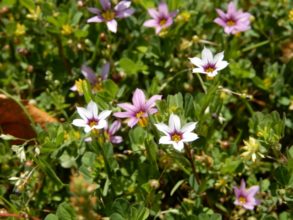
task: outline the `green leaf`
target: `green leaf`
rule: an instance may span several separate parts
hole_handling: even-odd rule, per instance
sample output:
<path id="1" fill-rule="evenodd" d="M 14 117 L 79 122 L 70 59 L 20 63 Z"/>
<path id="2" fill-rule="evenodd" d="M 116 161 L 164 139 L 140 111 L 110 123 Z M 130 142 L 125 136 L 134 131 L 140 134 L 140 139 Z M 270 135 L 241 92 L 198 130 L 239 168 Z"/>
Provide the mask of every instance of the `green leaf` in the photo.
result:
<path id="1" fill-rule="evenodd" d="M 140 72 L 147 73 L 145 72 L 149 69 L 148 68 L 141 60 L 136 61 L 136 62 L 126 57 L 124 57 L 119 60 L 119 66 L 123 69 L 126 74 L 132 75 L 136 74 Z"/>
<path id="2" fill-rule="evenodd" d="M 170 193 L 171 196 L 173 196 L 173 195 L 176 191 L 181 185 L 183 183 L 184 183 L 185 180 L 182 180 L 178 181 L 172 189 Z"/>
<path id="3" fill-rule="evenodd" d="M 59 220 L 58 216 L 54 214 L 50 214 L 46 216 L 44 220 Z"/>
<path id="4" fill-rule="evenodd" d="M 64 202 L 59 205 L 56 213 L 58 217 L 59 218 L 63 220 L 63 219 L 70 220 L 74 220 L 76 219 L 76 215 L 73 208 L 68 204 L 69 203 Z"/>
<path id="5" fill-rule="evenodd" d="M 63 183 L 62 182 L 56 174 L 54 170 L 51 167 L 44 159 L 40 158 L 39 157 L 36 161 L 36 162 L 40 167 L 51 179 L 56 185 L 61 187 L 62 185 L 63 187 Z"/>
<path id="6" fill-rule="evenodd" d="M 224 174 L 233 174 L 241 163 L 241 161 L 233 159 L 234 158 L 227 158 L 224 163 L 222 167 L 221 172 Z"/>
<path id="7" fill-rule="evenodd" d="M 35 9 L 35 4 L 33 0 L 20 0 L 20 4 L 26 8 L 30 11 L 34 11 Z"/>
<path id="8" fill-rule="evenodd" d="M 284 186 L 288 184 L 292 174 L 290 174 L 288 170 L 283 166 L 281 166 L 277 168 L 274 172 L 274 176 L 277 181 L 282 185 Z"/>

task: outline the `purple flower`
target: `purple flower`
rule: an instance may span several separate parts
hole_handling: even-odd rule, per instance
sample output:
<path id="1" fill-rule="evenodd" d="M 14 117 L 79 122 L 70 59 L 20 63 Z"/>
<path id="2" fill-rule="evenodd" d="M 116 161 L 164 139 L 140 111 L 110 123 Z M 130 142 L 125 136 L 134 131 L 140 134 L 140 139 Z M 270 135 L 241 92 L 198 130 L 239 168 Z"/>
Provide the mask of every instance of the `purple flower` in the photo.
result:
<path id="1" fill-rule="evenodd" d="M 154 27 L 156 30 L 156 34 L 159 34 L 160 31 L 170 26 L 173 22 L 173 18 L 176 16 L 177 12 L 175 11 L 169 13 L 167 4 L 163 2 L 161 2 L 158 7 L 158 10 L 151 8 L 153 9 L 148 9 L 148 12 L 153 19 L 152 19 L 145 21 L 143 25 L 146 27 Z"/>
<path id="2" fill-rule="evenodd" d="M 254 198 L 255 194 L 259 191 L 259 186 L 253 186 L 248 189 L 246 189 L 246 184 L 244 180 L 242 178 L 241 182 L 241 186 L 239 188 L 235 187 L 234 188 L 235 195 L 236 197 L 236 201 L 233 203 L 236 205 L 241 206 L 246 209 L 251 210 L 253 210 L 255 206 L 260 204 L 260 201 Z"/>
<path id="3" fill-rule="evenodd" d="M 111 143 L 116 144 L 118 144 L 122 142 L 123 140 L 124 139 L 120 136 L 115 136 L 115 133 L 119 130 L 121 126 L 121 122 L 117 120 L 113 122 L 109 128 L 108 125 L 105 127 L 105 131 L 104 133 L 105 135 Z"/>
<path id="4" fill-rule="evenodd" d="M 142 126 L 146 126 L 147 122 L 147 119 L 148 115 L 151 115 L 157 112 L 157 110 L 158 109 L 154 108 L 156 100 L 161 100 L 161 95 L 156 95 L 152 96 L 149 100 L 146 100 L 145 96 L 142 90 L 141 90 L 137 88 L 134 93 L 133 95 L 132 102 L 133 104 L 128 103 L 124 103 L 118 104 L 118 106 L 127 111 L 125 112 L 117 112 L 113 115 L 119 118 L 128 118 L 128 126 L 132 128 L 134 126 L 138 123 Z"/>
<path id="5" fill-rule="evenodd" d="M 220 16 L 213 21 L 218 24 L 223 27 L 224 27 L 224 31 L 228 34 L 236 34 L 240 32 L 243 32 L 249 29 L 250 29 L 250 20 L 251 14 L 246 12 L 242 12 L 242 10 L 237 10 L 235 5 L 232 1 L 228 4 L 228 8 L 227 13 L 225 13 L 221 10 L 220 9 L 216 9 L 216 10 L 218 14 Z"/>
<path id="6" fill-rule="evenodd" d="M 117 22 L 114 18 L 124 18 L 130 16 L 134 13 L 134 9 L 130 8 L 129 8 L 131 4 L 131 1 L 124 1 L 126 0 L 120 1 L 113 9 L 111 6 L 111 2 L 108 0 L 100 0 L 101 6 L 102 6 L 102 10 L 95 8 L 88 8 L 88 10 L 92 13 L 97 15 L 87 20 L 88 23 L 96 22 L 101 23 L 101 22 L 105 22 L 107 26 L 109 31 L 116 33 L 117 31 Z"/>
<path id="7" fill-rule="evenodd" d="M 101 72 L 101 76 L 97 76 L 95 72 L 89 67 L 85 65 L 84 64 L 81 68 L 81 71 L 85 78 L 87 79 L 91 86 L 93 90 L 93 91 L 98 90 L 101 86 L 101 80 L 106 80 L 108 76 L 110 68 L 110 63 L 107 62 L 102 68 Z M 70 88 L 70 90 L 74 91 L 78 91 L 78 87 L 75 82 L 75 85 Z"/>

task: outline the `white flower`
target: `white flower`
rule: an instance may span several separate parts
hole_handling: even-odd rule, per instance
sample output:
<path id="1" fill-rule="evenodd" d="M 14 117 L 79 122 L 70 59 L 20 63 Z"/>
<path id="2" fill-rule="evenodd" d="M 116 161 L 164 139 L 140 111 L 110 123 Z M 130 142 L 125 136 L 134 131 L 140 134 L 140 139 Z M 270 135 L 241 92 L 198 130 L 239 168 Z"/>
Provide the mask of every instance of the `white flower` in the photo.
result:
<path id="1" fill-rule="evenodd" d="M 193 64 L 198 67 L 196 68 L 194 68 L 193 71 L 195 73 L 201 73 L 206 74 L 210 77 L 212 77 L 216 76 L 218 72 L 228 66 L 228 62 L 223 60 L 224 56 L 224 52 L 221 52 L 213 56 L 212 52 L 209 49 L 205 48 L 204 48 L 202 52 L 202 59 L 198 58 L 199 57 L 189 58 L 192 64 Z"/>
<path id="2" fill-rule="evenodd" d="M 184 142 L 191 142 L 197 139 L 198 139 L 198 135 L 194 133 L 190 132 L 194 130 L 196 126 L 196 122 L 194 122 L 188 123 L 181 128 L 181 124 L 180 119 L 177 115 L 173 114 L 171 114 L 169 120 L 169 125 L 168 125 L 161 123 L 155 124 L 158 130 L 159 130 L 165 134 L 166 136 L 161 137 L 159 141 L 160 144 L 173 144 L 173 146 L 176 150 L 181 151 L 184 147 Z"/>
<path id="3" fill-rule="evenodd" d="M 24 146 L 14 145 L 12 145 L 12 149 L 17 155 L 17 156 L 20 160 L 22 162 L 26 161 L 26 156 Z"/>
<path id="4" fill-rule="evenodd" d="M 77 119 L 73 120 L 72 124 L 78 127 L 84 127 L 84 131 L 87 133 L 94 129 L 102 129 L 106 127 L 107 125 L 107 121 L 105 120 L 111 113 L 111 111 L 109 110 L 102 111 L 99 115 L 98 112 L 98 107 L 96 103 L 92 101 L 90 101 L 86 108 L 78 107 L 77 106 L 77 111 L 80 116 L 83 119 Z"/>

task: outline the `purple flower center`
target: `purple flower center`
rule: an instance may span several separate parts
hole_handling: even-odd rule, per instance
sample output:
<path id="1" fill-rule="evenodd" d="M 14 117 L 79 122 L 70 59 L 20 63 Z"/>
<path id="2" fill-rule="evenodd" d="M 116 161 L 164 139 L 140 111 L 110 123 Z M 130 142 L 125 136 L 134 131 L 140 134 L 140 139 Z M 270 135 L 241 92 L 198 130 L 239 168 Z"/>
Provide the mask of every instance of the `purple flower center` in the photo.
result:
<path id="1" fill-rule="evenodd" d="M 111 11 L 113 10 L 108 10 L 106 11 L 105 11 L 101 14 L 103 18 L 107 21 L 110 21 L 114 19 L 115 17 L 115 12 Z"/>
<path id="2" fill-rule="evenodd" d="M 175 132 L 171 134 L 171 140 L 177 143 L 182 140 L 182 134 L 178 132 Z"/>
<path id="3" fill-rule="evenodd" d="M 89 118 L 87 124 L 91 127 L 93 127 L 97 125 L 98 125 L 99 121 L 98 119 L 92 118 L 90 120 Z"/>
<path id="4" fill-rule="evenodd" d="M 205 72 L 209 73 L 213 73 L 211 72 L 215 71 L 216 67 L 215 68 L 215 64 L 209 63 L 203 67 Z"/>

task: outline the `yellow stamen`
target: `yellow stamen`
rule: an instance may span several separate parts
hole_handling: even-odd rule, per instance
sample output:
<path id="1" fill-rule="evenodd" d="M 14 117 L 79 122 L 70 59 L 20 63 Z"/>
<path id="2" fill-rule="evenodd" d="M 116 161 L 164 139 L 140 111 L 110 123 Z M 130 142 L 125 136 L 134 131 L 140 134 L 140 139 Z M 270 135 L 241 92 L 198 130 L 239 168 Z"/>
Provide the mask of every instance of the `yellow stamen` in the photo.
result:
<path id="1" fill-rule="evenodd" d="M 161 27 L 162 26 L 165 25 L 167 21 L 166 19 L 161 19 L 159 23 Z"/>
<path id="2" fill-rule="evenodd" d="M 246 198 L 242 196 L 240 196 L 238 200 L 239 200 L 240 204 L 246 204 L 247 202 Z"/>
<path id="3" fill-rule="evenodd" d="M 230 26 L 230 27 L 235 25 L 235 21 L 231 20 L 229 20 L 225 23 L 229 26 Z"/>
<path id="4" fill-rule="evenodd" d="M 97 123 L 96 121 L 90 121 L 89 126 L 91 127 L 93 127 L 98 124 Z"/>
<path id="5" fill-rule="evenodd" d="M 146 127 L 148 123 L 148 121 L 146 117 L 144 117 L 145 112 L 141 111 L 137 113 L 136 114 L 136 118 L 138 118 L 139 119 L 138 124 L 142 127 Z"/>
<path id="6" fill-rule="evenodd" d="M 209 68 L 205 69 L 206 72 L 210 73 L 214 71 L 215 69 L 211 67 L 207 67 Z"/>
<path id="7" fill-rule="evenodd" d="M 110 21 L 114 19 L 115 17 L 115 13 L 113 11 L 109 10 L 106 11 L 102 13 L 102 17 L 107 21 Z"/>
<path id="8" fill-rule="evenodd" d="M 171 140 L 177 142 L 179 142 L 182 138 L 181 139 L 181 135 L 178 134 L 174 134 L 171 136 Z"/>

